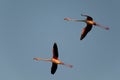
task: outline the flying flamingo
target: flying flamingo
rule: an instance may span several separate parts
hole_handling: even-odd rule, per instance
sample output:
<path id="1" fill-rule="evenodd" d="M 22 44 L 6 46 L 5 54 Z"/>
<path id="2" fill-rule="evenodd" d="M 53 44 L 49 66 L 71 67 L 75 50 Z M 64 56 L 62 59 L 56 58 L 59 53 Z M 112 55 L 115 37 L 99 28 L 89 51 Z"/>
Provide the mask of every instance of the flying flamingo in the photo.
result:
<path id="1" fill-rule="evenodd" d="M 56 43 L 54 43 L 53 48 L 53 57 L 51 59 L 37 58 L 32 58 L 37 61 L 41 60 L 49 62 L 52 62 L 51 70 L 51 74 L 54 74 L 55 73 L 57 69 L 57 65 L 59 64 L 64 65 L 68 67 L 72 68 L 73 66 L 69 64 L 66 64 L 60 61 L 58 58 L 59 54 L 58 56 L 58 48 Z"/>
<path id="2" fill-rule="evenodd" d="M 84 39 L 88 32 L 90 32 L 90 30 L 91 30 L 93 25 L 96 26 L 100 27 L 106 30 L 109 30 L 109 27 L 106 27 L 99 24 L 93 21 L 93 18 L 87 15 L 80 14 L 82 15 L 80 16 L 84 16 L 87 17 L 86 20 L 79 20 L 68 18 L 64 18 L 64 20 L 71 21 L 80 22 L 84 22 L 88 25 L 86 27 L 82 29 L 82 31 L 81 35 L 80 40 Z"/>

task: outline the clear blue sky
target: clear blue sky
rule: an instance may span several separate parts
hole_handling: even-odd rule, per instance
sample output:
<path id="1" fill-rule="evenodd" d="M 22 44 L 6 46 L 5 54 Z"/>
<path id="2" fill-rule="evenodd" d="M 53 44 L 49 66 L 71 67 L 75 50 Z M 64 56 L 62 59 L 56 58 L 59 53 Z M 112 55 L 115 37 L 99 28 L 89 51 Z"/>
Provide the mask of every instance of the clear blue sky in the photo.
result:
<path id="1" fill-rule="evenodd" d="M 120 1 L 118 0 L 58 0 L 4 0 L 0 0 L 0 80 L 120 80 L 120 28 L 119 24 L 120 16 Z M 89 15 L 93 17 L 95 21 L 103 25 L 111 27 L 109 31 L 104 30 L 98 27 L 93 27 L 90 33 L 86 36 L 84 40 L 81 41 L 79 40 L 82 28 L 85 27 L 85 23 L 79 23 L 63 21 L 65 17 L 68 17 L 80 19 L 86 19 L 80 15 L 81 13 Z M 51 63 L 43 62 L 39 62 L 33 61 L 33 57 L 52 58 L 52 48 L 55 41 L 58 45 L 59 51 L 59 58 L 66 63 L 72 64 L 74 66 L 72 69 L 59 65 L 55 75 L 50 74 Z"/>

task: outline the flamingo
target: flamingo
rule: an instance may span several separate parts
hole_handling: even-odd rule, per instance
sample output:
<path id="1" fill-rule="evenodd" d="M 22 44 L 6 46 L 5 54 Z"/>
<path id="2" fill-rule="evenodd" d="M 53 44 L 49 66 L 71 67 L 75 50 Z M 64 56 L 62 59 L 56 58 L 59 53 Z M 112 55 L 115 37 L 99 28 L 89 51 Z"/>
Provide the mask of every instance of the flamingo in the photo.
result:
<path id="1" fill-rule="evenodd" d="M 59 64 L 72 68 L 73 66 L 69 64 L 66 64 L 59 60 L 58 57 L 59 56 L 58 53 L 58 48 L 56 43 L 54 43 L 53 48 L 53 57 L 50 59 L 38 58 L 39 57 L 35 58 L 32 58 L 37 61 L 41 60 L 49 62 L 52 62 L 51 70 L 51 74 L 54 74 L 55 73 L 57 69 L 57 65 Z"/>
<path id="2" fill-rule="evenodd" d="M 80 40 L 84 39 L 87 34 L 87 33 L 91 31 L 93 25 L 96 26 L 100 27 L 106 30 L 109 30 L 109 27 L 103 26 L 93 21 L 93 18 L 87 15 L 81 14 L 81 16 L 83 16 L 87 17 L 86 20 L 79 20 L 68 18 L 64 18 L 64 20 L 69 21 L 82 22 L 84 22 L 88 25 L 82 29 L 82 31 L 81 35 Z"/>

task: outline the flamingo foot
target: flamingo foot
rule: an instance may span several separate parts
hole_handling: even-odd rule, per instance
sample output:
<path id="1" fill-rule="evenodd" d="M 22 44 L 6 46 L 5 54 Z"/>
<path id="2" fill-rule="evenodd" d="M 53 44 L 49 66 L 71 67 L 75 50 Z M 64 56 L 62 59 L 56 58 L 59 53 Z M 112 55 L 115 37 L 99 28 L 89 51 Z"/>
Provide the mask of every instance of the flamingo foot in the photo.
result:
<path id="1" fill-rule="evenodd" d="M 111 28 L 107 27 L 104 29 L 108 30 Z"/>

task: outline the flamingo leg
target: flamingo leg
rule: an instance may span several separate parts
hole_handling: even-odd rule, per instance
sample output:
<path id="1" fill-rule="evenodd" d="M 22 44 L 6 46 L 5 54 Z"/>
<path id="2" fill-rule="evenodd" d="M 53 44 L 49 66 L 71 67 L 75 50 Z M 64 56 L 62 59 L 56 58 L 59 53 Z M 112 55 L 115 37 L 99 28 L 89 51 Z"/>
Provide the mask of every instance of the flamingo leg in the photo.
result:
<path id="1" fill-rule="evenodd" d="M 101 25 L 96 23 L 96 25 L 94 25 L 102 28 L 106 30 L 109 30 L 109 27 L 103 26 Z"/>
<path id="2" fill-rule="evenodd" d="M 73 66 L 74 65 L 68 64 L 63 63 L 61 64 L 67 67 L 72 68 Z"/>

